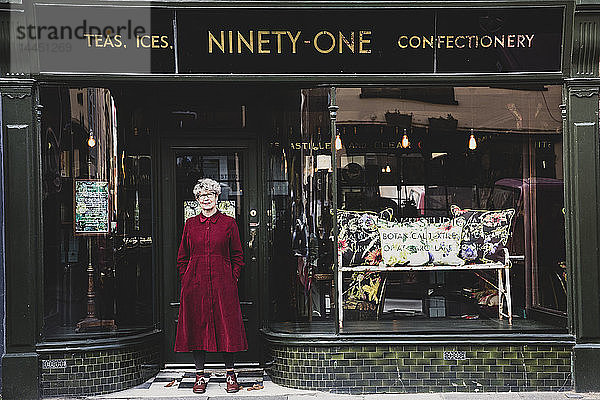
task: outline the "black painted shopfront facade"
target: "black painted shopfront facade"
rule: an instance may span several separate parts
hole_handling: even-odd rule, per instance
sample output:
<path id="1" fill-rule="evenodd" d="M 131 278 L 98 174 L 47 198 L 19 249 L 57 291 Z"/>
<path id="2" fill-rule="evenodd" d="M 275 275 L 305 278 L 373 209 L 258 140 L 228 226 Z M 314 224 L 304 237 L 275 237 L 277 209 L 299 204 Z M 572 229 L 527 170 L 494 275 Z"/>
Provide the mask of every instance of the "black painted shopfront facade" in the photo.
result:
<path id="1" fill-rule="evenodd" d="M 2 361 L 3 399 L 109 393 L 140 384 L 164 367 L 191 365 L 191 356 L 173 351 L 180 289 L 174 262 L 185 219 L 198 213 L 190 189 L 204 175 L 221 183 L 220 211 L 236 218 L 246 257 L 238 291 L 250 350 L 238 356 L 239 363 L 264 366 L 274 382 L 291 387 L 357 394 L 462 391 L 598 390 L 597 360 L 600 356 L 599 194 L 598 52 L 595 34 L 600 20 L 593 2 L 395 3 L 264 3 L 74 2 L 0 3 L 1 41 L 0 114 L 3 151 L 6 345 Z M 476 229 L 455 231 L 459 218 L 480 223 Z"/>

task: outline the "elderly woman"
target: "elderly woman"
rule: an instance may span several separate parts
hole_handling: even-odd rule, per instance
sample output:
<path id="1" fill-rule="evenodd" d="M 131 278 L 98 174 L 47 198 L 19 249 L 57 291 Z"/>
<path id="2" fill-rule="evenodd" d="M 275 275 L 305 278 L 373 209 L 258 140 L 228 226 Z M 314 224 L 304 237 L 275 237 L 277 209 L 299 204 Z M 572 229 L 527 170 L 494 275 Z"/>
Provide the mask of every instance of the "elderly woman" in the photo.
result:
<path id="1" fill-rule="evenodd" d="M 175 352 L 193 352 L 196 371 L 196 379 L 193 389 L 194 393 L 204 393 L 209 379 L 203 374 L 206 352 L 223 352 L 227 375 L 227 393 L 237 392 L 239 388 L 234 370 L 234 353 L 247 350 L 247 341 L 243 324 L 238 295 L 237 283 L 243 263 L 243 253 L 238 230 L 235 219 L 220 213 L 216 206 L 221 189 L 217 181 L 205 178 L 198 181 L 193 190 L 194 195 L 201 207 L 201 213 L 189 219 L 185 224 L 177 260 L 178 269 L 181 280 L 181 290 L 179 314 L 175 346 Z"/>

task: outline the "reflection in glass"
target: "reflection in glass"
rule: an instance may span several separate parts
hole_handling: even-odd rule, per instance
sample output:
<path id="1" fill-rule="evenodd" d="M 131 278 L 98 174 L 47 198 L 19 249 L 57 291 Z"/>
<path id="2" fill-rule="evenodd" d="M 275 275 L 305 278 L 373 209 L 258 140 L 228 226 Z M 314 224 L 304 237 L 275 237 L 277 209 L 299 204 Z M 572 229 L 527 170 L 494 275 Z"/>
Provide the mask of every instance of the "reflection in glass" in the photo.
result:
<path id="1" fill-rule="evenodd" d="M 152 262 L 151 172 L 150 144 L 147 136 L 143 141 L 137 140 L 137 128 L 119 130 L 117 124 L 117 104 L 110 90 L 102 88 L 73 89 L 64 87 L 43 87 L 40 96 L 45 111 L 42 118 L 42 155 L 44 251 L 44 334 L 47 338 L 81 334 L 85 332 L 102 332 L 116 328 L 120 330 L 154 326 L 152 301 L 153 285 Z M 74 181 L 82 179 L 108 182 L 110 223 L 104 233 L 91 236 L 81 236 L 74 231 Z M 86 319 L 100 321 L 93 324 L 76 324 Z M 89 143 L 92 136 L 95 143 Z"/>
<path id="2" fill-rule="evenodd" d="M 328 111 L 328 89 L 310 89 L 293 93 L 292 110 L 285 110 L 274 114 L 274 126 L 269 145 L 268 193 L 270 202 L 268 232 L 269 237 L 268 258 L 270 285 L 270 318 L 273 329 L 292 329 L 333 330 L 334 309 L 332 241 L 331 192 L 330 188 L 332 176 L 331 147 Z"/>

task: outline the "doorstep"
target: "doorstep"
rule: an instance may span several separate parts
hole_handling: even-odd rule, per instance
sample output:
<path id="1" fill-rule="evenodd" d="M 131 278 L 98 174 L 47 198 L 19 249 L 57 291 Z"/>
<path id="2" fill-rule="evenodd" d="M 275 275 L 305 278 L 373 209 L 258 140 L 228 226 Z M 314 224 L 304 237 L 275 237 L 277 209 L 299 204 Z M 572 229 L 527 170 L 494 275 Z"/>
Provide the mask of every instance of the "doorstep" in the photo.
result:
<path id="1" fill-rule="evenodd" d="M 149 399 L 160 400 L 197 399 L 202 400 L 213 399 L 223 400 L 243 397 L 257 399 L 287 400 L 291 396 L 299 396 L 306 395 L 314 397 L 315 391 L 300 390 L 285 387 L 273 383 L 263 369 L 257 368 L 236 368 L 238 382 L 243 388 L 237 393 L 230 394 L 225 391 L 226 385 L 225 371 L 221 369 L 212 370 L 208 367 L 205 371 L 211 375 L 206 391 L 203 395 L 193 394 L 192 389 L 195 379 L 195 371 L 191 369 L 164 369 L 146 382 L 133 388 L 109 394 L 85 397 L 89 400 L 116 400 Z"/>

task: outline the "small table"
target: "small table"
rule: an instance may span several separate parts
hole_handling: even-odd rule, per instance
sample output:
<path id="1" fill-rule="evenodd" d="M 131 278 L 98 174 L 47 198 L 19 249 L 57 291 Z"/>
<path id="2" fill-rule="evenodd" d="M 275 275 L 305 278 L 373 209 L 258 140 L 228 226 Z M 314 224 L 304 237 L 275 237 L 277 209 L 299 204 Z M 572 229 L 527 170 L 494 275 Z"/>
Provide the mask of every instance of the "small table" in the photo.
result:
<path id="1" fill-rule="evenodd" d="M 338 272 L 338 283 L 340 286 L 338 289 L 338 298 L 339 328 L 343 329 L 343 301 L 342 276 L 343 272 L 385 272 L 400 271 L 404 272 L 415 271 L 443 271 L 466 270 L 497 270 L 498 278 L 499 301 L 498 308 L 499 320 L 506 316 L 510 325 L 512 325 L 512 302 L 510 276 L 511 260 L 505 248 L 505 258 L 504 262 L 475 264 L 445 266 L 395 266 L 393 267 L 382 265 L 341 266 L 341 257 L 339 257 Z M 504 311 L 504 301 L 508 310 Z"/>

